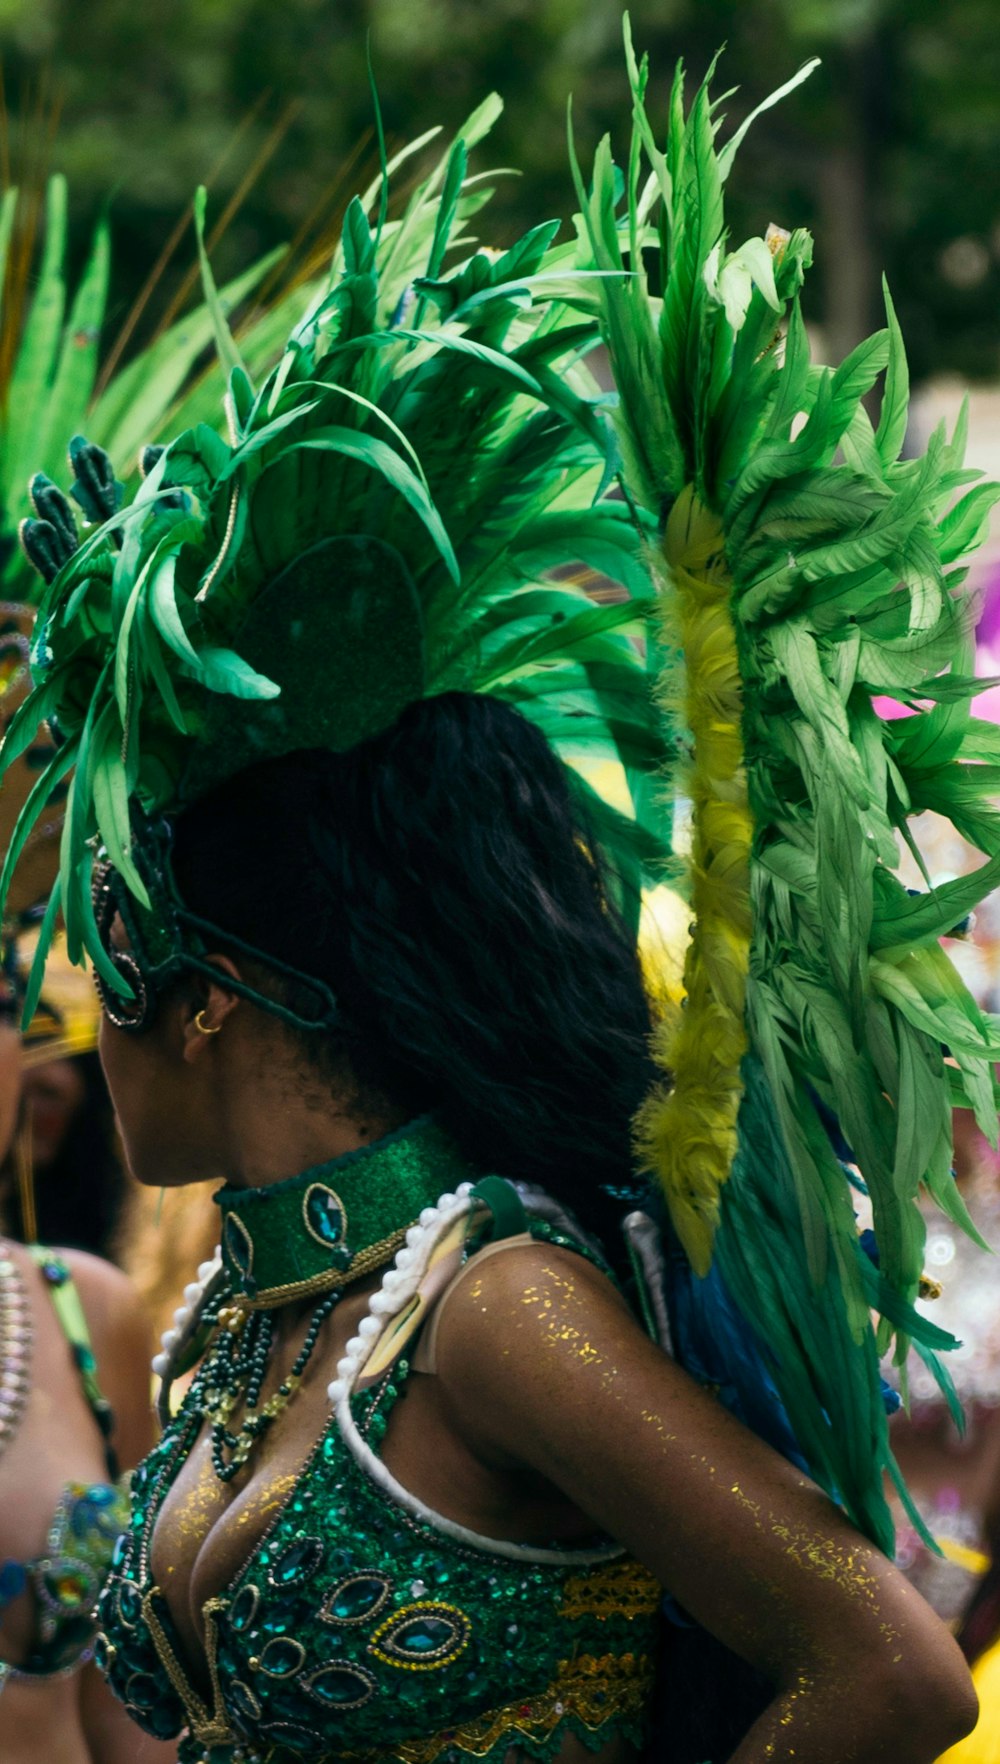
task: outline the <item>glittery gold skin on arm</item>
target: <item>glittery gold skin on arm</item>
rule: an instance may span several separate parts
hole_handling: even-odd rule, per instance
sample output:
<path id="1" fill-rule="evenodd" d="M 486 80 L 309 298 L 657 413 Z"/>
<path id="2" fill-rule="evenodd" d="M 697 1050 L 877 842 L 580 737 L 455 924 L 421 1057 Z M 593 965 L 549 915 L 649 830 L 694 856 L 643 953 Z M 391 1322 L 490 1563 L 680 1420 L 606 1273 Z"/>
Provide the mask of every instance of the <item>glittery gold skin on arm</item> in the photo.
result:
<path id="1" fill-rule="evenodd" d="M 731 1763 L 860 1764 L 883 1759 L 894 1764 L 929 1764 L 971 1721 L 975 1706 L 964 1664 L 950 1635 L 892 1565 L 857 1533 L 818 1488 L 741 1426 L 643 1336 L 609 1283 L 592 1267 L 549 1246 L 535 1245 L 495 1260 L 457 1292 L 438 1334 L 438 1367 L 460 1426 L 473 1446 L 487 1455 L 510 1454 L 548 1478 L 649 1568 L 690 1614 L 775 1683 L 775 1698 L 734 1755 Z"/>

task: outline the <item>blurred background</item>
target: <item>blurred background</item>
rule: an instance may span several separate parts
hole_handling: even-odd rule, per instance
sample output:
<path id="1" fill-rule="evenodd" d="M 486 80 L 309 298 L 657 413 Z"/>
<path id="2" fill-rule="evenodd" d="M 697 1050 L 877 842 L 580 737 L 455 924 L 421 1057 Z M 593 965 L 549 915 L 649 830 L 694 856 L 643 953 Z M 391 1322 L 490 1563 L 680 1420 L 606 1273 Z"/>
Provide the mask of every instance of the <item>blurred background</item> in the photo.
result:
<path id="1" fill-rule="evenodd" d="M 252 296 L 258 307 L 319 269 L 348 198 L 377 168 L 365 44 L 368 36 L 390 149 L 440 123 L 452 131 L 492 88 L 503 94 L 507 109 L 477 163 L 520 170 L 498 178 L 488 241 L 502 247 L 528 226 L 574 209 L 565 140 L 569 94 L 582 163 L 607 129 L 625 154 L 629 122 L 619 0 L 278 0 L 100 0 L 84 9 L 65 0 L 0 0 L 3 115 L 0 119 L 0 182 L 22 188 L 9 275 L 24 311 L 40 284 L 42 192 L 53 171 L 68 177 L 67 285 L 80 282 L 102 216 L 110 218 L 110 284 L 95 335 L 80 334 L 109 377 L 198 302 L 190 198 L 199 181 L 209 184 L 209 243 L 218 280 L 226 281 L 275 248 L 288 248 Z M 823 60 L 812 80 L 758 123 L 740 153 L 728 195 L 734 235 L 761 235 L 769 222 L 814 228 L 818 248 L 804 303 L 818 359 L 835 361 L 882 321 L 881 275 L 887 273 L 908 347 L 915 395 L 908 446 L 916 451 L 942 416 L 952 428 L 966 394 L 970 399 L 969 464 L 1000 477 L 1000 44 L 996 0 L 632 0 L 633 35 L 652 60 L 652 114 L 679 57 L 700 81 L 721 44 L 727 45 L 716 89 L 736 88 L 726 106 L 731 126 L 812 54 Z M 904 1532 L 904 1559 L 941 1609 L 956 1617 L 987 1549 L 1000 1542 L 1000 1291 L 993 1265 L 937 1220 L 929 1238 L 930 1271 L 945 1289 L 932 1314 L 967 1342 L 953 1369 L 971 1421 L 961 1442 L 936 1393 L 916 1380 L 912 1421 L 900 1423 L 899 1454 L 938 1534 L 954 1547 L 943 1566 Z M 127 1260 L 162 1322 L 215 1237 L 215 1213 L 197 1189 L 156 1201 L 132 1195 L 123 1227 L 111 1129 L 91 1057 L 57 1045 L 25 1084 L 44 1230 L 50 1241 L 81 1241 Z M 13 408 L 10 374 L 17 315 L 8 307 L 0 343 L 0 391 L 21 451 L 0 456 L 0 498 L 10 528 L 35 444 L 30 413 Z M 976 1135 L 962 1130 L 957 1172 L 986 1235 L 1000 1241 L 997 1158 Z M 1000 1011 L 1000 905 L 991 902 L 958 957 L 969 986 Z M 1000 675 L 1000 530 L 996 526 L 973 577 L 984 607 L 978 668 L 985 679 Z M 919 833 L 937 881 L 976 861 L 960 840 L 929 824 Z M 101 1176 L 109 1208 L 74 1217 L 81 1159 Z M 17 1170 L 0 1171 L 0 1218 L 18 1230 Z M 1000 720 L 1000 687 L 984 689 L 977 712 Z M 67 1013 L 56 1001 L 56 1042 Z M 108 435 L 122 412 L 105 412 Z"/>
<path id="2" fill-rule="evenodd" d="M 626 124 L 620 0 L 280 0 L 102 1 L 83 10 L 69 0 L 0 0 L 0 41 L 8 115 L 8 157 L 15 175 L 38 149 L 38 108 L 55 122 L 47 163 L 70 178 L 72 243 L 80 261 L 98 212 L 110 202 L 114 245 L 109 327 L 121 321 L 199 181 L 211 180 L 214 215 L 236 197 L 240 203 L 215 251 L 223 277 L 275 244 L 317 236 L 374 150 L 364 51 L 368 31 L 387 130 L 399 142 L 437 123 L 455 127 L 491 87 L 501 91 L 507 107 L 482 164 L 517 166 L 524 175 L 500 181 L 493 223 L 510 233 L 571 208 L 565 141 L 565 103 L 572 92 L 577 136 L 584 151 L 608 128 L 621 140 Z M 813 53 L 823 57 L 820 71 L 752 133 L 740 157 L 733 189 L 734 232 L 761 233 L 768 221 L 815 226 L 820 248 L 807 311 L 839 356 L 879 319 L 879 276 L 888 272 L 918 381 L 949 374 L 989 383 L 1000 372 L 1000 185 L 997 174 L 1000 44 L 994 0 L 634 0 L 631 11 L 637 43 L 651 54 L 655 87 L 664 94 L 678 56 L 699 79 L 724 42 L 721 87 L 739 87 L 727 110 L 733 121 Z M 190 239 L 172 272 L 178 279 L 191 260 Z"/>

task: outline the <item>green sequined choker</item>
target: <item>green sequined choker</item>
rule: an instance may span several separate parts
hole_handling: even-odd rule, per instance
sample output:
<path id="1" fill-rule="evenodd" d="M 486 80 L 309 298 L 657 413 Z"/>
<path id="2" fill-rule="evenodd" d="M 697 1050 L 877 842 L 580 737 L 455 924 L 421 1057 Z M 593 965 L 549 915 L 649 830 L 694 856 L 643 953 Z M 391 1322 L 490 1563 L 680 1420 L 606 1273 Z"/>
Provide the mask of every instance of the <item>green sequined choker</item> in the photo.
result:
<path id="1" fill-rule="evenodd" d="M 213 1196 L 222 1213 L 221 1248 L 232 1291 L 251 1309 L 267 1308 L 339 1287 L 387 1263 L 403 1244 L 407 1228 L 444 1193 L 453 1190 L 471 1175 L 451 1140 L 428 1115 L 371 1144 L 265 1188 L 239 1189 L 226 1185 Z"/>

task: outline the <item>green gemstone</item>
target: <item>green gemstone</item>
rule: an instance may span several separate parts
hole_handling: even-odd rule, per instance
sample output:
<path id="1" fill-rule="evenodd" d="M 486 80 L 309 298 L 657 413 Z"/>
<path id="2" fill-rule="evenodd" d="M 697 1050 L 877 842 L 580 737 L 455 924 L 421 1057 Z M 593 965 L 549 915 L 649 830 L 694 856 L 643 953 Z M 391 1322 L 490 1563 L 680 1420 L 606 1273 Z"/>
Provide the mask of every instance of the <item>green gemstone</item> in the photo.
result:
<path id="1" fill-rule="evenodd" d="M 99 1632 L 96 1638 L 93 1650 L 93 1660 L 99 1671 L 106 1675 L 114 1662 L 117 1650 L 104 1632 Z"/>
<path id="2" fill-rule="evenodd" d="M 231 1213 L 226 1219 L 223 1231 L 224 1246 L 228 1255 L 236 1267 L 244 1276 L 250 1273 L 253 1259 L 252 1241 L 244 1225 Z"/>
<path id="3" fill-rule="evenodd" d="M 142 1598 L 137 1585 L 133 1581 L 127 1580 L 120 1585 L 118 1597 L 118 1608 L 122 1622 L 129 1628 L 135 1627 L 142 1615 Z"/>
<path id="4" fill-rule="evenodd" d="M 285 1587 L 305 1580 L 315 1573 L 324 1558 L 324 1546 L 319 1538 L 307 1537 L 295 1541 L 278 1556 L 269 1571 L 269 1580 L 273 1586 Z"/>
<path id="5" fill-rule="evenodd" d="M 433 1662 L 445 1663 L 461 1653 L 469 1638 L 471 1626 L 462 1613 L 446 1614 L 446 1607 L 432 1607 L 422 1610 L 413 1610 L 408 1616 L 405 1609 L 379 1638 L 376 1649 L 390 1659 L 411 1662 L 415 1665 Z"/>
<path id="6" fill-rule="evenodd" d="M 262 1730 L 268 1739 L 296 1752 L 315 1752 L 317 1744 L 317 1735 L 293 1723 L 283 1722 L 268 1723 Z"/>
<path id="7" fill-rule="evenodd" d="M 305 1198 L 304 1211 L 307 1227 L 315 1238 L 332 1249 L 341 1243 L 344 1234 L 345 1218 L 343 1207 L 337 1195 L 330 1189 L 320 1184 L 313 1184 L 309 1189 Z"/>
<path id="8" fill-rule="evenodd" d="M 160 1706 L 144 1712 L 144 1721 L 155 1737 L 162 1739 L 177 1738 L 179 1717 L 172 1700 Z"/>
<path id="9" fill-rule="evenodd" d="M 160 1680 L 154 1675 L 147 1672 L 134 1673 L 128 1680 L 125 1689 L 126 1700 L 144 1710 L 154 1705 L 161 1693 Z"/>
<path id="10" fill-rule="evenodd" d="M 343 1662 L 333 1662 L 313 1673 L 302 1686 L 314 1700 L 327 1707 L 356 1708 L 367 1702 L 374 1695 L 376 1680 L 366 1669 Z"/>
<path id="11" fill-rule="evenodd" d="M 244 1632 L 252 1622 L 258 1606 L 260 1596 L 257 1587 L 249 1584 L 242 1588 L 233 1601 L 229 1614 L 229 1622 L 232 1629 L 238 1632 Z"/>
<path id="12" fill-rule="evenodd" d="M 276 1637 L 267 1643 L 260 1657 L 259 1664 L 260 1671 L 269 1676 L 277 1678 L 287 1678 L 299 1670 L 305 1661 L 306 1651 L 301 1642 L 288 1637 Z"/>
<path id="13" fill-rule="evenodd" d="M 324 1621 L 349 1624 L 357 1622 L 377 1612 L 385 1602 L 391 1590 L 391 1581 L 385 1575 L 361 1573 L 351 1576 L 332 1589 L 324 1602 L 321 1614 Z"/>
<path id="14" fill-rule="evenodd" d="M 446 1619 L 434 1618 L 416 1619 L 393 1636 L 393 1647 L 398 1651 L 418 1656 L 430 1654 L 447 1647 L 456 1634 L 455 1626 Z"/>
<path id="15" fill-rule="evenodd" d="M 260 1705 L 253 1693 L 242 1681 L 234 1680 L 227 1687 L 226 1695 L 228 1704 L 235 1713 L 246 1720 L 255 1721 L 259 1718 L 261 1711 Z"/>

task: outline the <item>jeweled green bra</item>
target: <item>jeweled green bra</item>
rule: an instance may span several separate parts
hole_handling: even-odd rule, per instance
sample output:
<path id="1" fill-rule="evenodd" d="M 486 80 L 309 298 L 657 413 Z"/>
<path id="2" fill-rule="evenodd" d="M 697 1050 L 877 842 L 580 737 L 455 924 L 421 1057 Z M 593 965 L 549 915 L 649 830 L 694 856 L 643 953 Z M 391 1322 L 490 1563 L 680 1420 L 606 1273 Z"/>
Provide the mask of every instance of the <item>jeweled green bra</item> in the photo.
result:
<path id="1" fill-rule="evenodd" d="M 267 1535 L 225 1590 L 204 1607 L 210 1700 L 198 1696 L 188 1680 L 165 1600 L 150 1576 L 150 1541 L 164 1495 L 201 1429 L 201 1394 L 211 1373 L 211 1351 L 176 1419 L 134 1478 L 132 1524 L 99 1607 L 103 1630 L 98 1656 L 114 1689 L 146 1731 L 168 1738 L 189 1727 L 178 1756 L 186 1764 L 267 1760 L 267 1764 L 347 1758 L 431 1764 L 445 1752 L 500 1760 L 513 1744 L 542 1759 L 555 1754 L 568 1730 L 596 1750 L 613 1731 L 639 1742 L 652 1679 L 658 1587 L 646 1571 L 607 1542 L 586 1550 L 536 1549 L 483 1538 L 431 1513 L 390 1478 L 377 1453 L 389 1416 L 409 1369 L 406 1353 L 393 1359 L 392 1334 L 414 1313 L 428 1268 L 490 1214 L 465 1185 L 425 1211 L 371 1305 L 369 1320 L 349 1346 L 331 1390 L 335 1413 Z M 439 1159 L 443 1139 L 422 1122 L 409 1132 Z M 452 1151 L 452 1186 L 466 1174 Z M 379 1147 L 373 1147 L 369 1174 L 377 1179 Z M 531 1222 L 533 1232 L 551 1237 L 551 1228 Z M 336 1191 L 336 1165 L 325 1174 Z"/>

